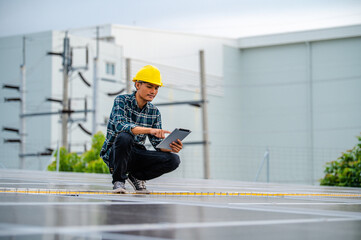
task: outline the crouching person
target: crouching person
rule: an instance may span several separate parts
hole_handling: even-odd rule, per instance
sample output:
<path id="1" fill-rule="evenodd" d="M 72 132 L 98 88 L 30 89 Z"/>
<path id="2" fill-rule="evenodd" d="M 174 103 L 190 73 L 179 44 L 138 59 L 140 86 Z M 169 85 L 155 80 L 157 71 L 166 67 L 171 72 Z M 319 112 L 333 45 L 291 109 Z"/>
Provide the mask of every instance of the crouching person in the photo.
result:
<path id="1" fill-rule="evenodd" d="M 162 129 L 160 112 L 151 102 L 156 96 L 160 87 L 163 85 L 159 70 L 155 66 L 147 65 L 138 71 L 134 79 L 136 91 L 132 94 L 118 95 L 115 99 L 108 123 L 106 138 L 100 153 L 101 157 L 108 166 L 112 175 L 113 181 L 112 180 L 114 192 L 126 193 L 125 182 L 127 180 L 137 193 L 149 193 L 144 181 L 156 178 L 166 173 L 173 171 L 179 166 L 180 160 L 177 154 L 182 148 L 182 143 L 179 139 L 169 145 L 172 150 L 165 149 L 147 150 L 144 145 L 147 135 L 154 148 L 165 138 L 165 134 L 170 132 Z"/>

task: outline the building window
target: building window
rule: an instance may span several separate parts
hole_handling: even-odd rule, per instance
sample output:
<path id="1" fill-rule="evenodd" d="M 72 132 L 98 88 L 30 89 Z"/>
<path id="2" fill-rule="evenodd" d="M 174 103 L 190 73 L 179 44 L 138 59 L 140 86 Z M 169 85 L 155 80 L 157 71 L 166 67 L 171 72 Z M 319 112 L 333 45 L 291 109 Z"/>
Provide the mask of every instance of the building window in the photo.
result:
<path id="1" fill-rule="evenodd" d="M 116 64 L 107 62 L 106 65 L 106 74 L 111 75 L 115 75 L 115 65 Z"/>

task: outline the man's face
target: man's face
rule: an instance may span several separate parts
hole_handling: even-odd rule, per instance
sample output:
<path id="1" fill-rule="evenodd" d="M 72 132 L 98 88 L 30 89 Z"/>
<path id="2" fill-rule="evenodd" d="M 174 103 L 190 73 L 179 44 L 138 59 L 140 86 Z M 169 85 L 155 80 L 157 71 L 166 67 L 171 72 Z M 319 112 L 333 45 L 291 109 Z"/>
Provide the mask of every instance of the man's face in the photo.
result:
<path id="1" fill-rule="evenodd" d="M 159 86 L 158 86 L 154 84 L 143 82 L 144 83 L 137 82 L 136 85 L 138 92 L 139 96 L 146 101 L 150 102 L 151 101 L 154 99 L 158 92 Z"/>

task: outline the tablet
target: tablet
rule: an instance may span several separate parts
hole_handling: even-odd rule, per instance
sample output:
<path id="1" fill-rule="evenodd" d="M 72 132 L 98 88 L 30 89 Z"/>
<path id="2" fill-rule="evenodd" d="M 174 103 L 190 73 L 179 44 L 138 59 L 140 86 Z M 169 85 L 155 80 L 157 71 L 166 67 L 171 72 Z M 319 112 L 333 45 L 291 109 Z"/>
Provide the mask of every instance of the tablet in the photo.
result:
<path id="1" fill-rule="evenodd" d="M 160 148 L 172 150 L 171 149 L 169 145 L 173 142 L 178 140 L 177 139 L 181 140 L 181 141 L 187 136 L 191 133 L 191 131 L 186 129 L 178 128 L 176 128 L 161 142 L 156 146 L 156 148 Z"/>

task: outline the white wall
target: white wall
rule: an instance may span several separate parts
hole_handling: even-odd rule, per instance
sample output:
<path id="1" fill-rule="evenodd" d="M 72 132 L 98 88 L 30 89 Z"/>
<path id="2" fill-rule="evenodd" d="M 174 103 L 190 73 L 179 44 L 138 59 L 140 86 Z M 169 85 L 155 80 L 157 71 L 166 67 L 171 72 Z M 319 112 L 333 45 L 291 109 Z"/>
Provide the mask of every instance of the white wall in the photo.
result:
<path id="1" fill-rule="evenodd" d="M 336 148 L 345 151 L 356 145 L 357 141 L 356 136 L 361 135 L 361 37 L 348 38 L 316 42 L 312 43 L 312 75 L 314 94 L 314 140 L 315 148 Z M 323 167 L 323 162 L 315 162 L 315 171 L 320 172 Z M 329 160 L 334 160 L 341 155 L 339 153 L 335 158 Z"/>
<path id="2" fill-rule="evenodd" d="M 336 159 L 340 156 L 342 151 L 352 148 L 357 142 L 356 136 L 361 133 L 361 98 L 360 94 L 361 84 L 361 37 L 323 41 L 310 42 L 308 47 L 306 43 L 298 43 L 241 49 L 225 50 L 225 65 L 237 63 L 238 83 L 228 81 L 234 77 L 234 69 L 225 69 L 225 89 L 232 89 L 234 106 L 234 134 L 238 136 L 237 144 L 232 144 L 234 148 L 233 153 L 226 155 L 224 159 L 233 158 L 233 167 L 229 170 L 233 177 L 242 180 L 254 180 L 265 149 L 270 148 L 270 180 L 278 182 L 308 183 L 315 184 L 322 177 L 325 163 Z M 265 180 L 266 174 L 264 165 L 260 180 Z M 238 166 L 238 178 L 232 175 L 236 175 L 235 166 Z M 242 151 L 236 150 L 238 146 Z"/>
<path id="3" fill-rule="evenodd" d="M 198 54 L 199 50 L 204 50 L 207 74 L 213 75 L 222 76 L 223 72 L 223 53 L 222 44 L 236 45 L 237 41 L 233 39 L 211 37 L 192 34 L 188 34 L 131 27 L 127 27 L 118 25 L 111 25 L 111 35 L 115 37 L 115 42 L 124 47 L 124 56 L 167 65 L 196 71 L 199 71 L 199 61 Z"/>

